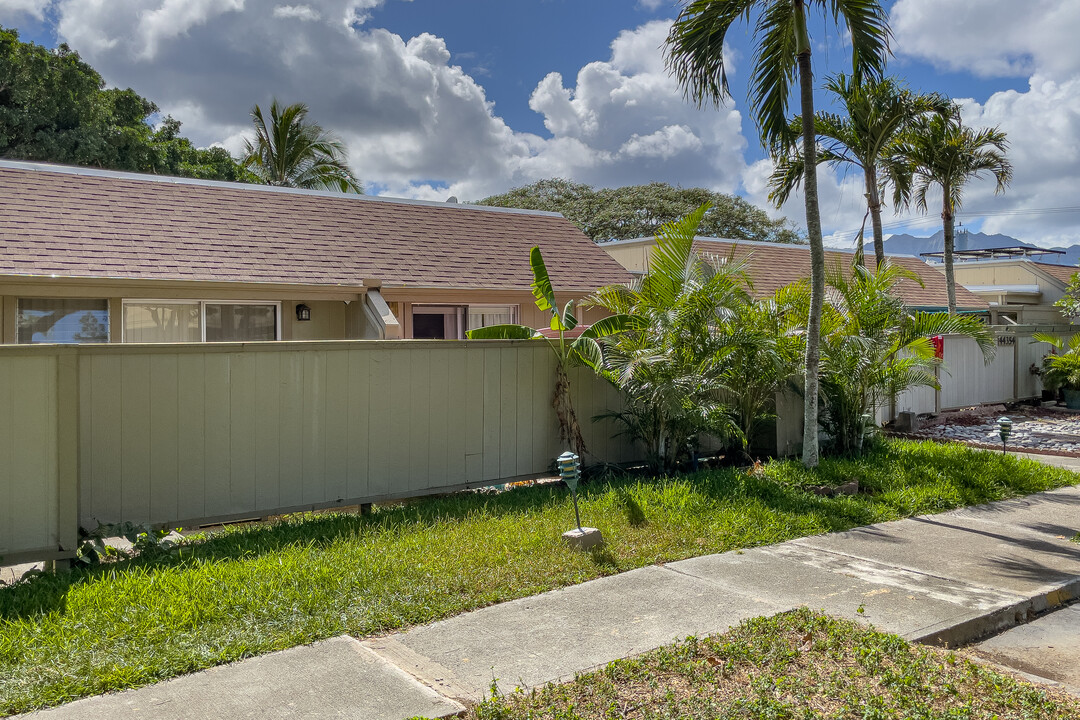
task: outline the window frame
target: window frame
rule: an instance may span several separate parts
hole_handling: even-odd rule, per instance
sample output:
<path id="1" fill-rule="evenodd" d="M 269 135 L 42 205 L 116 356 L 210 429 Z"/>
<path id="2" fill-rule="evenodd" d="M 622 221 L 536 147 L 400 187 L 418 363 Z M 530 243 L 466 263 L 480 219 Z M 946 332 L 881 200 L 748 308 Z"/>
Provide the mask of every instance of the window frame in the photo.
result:
<path id="1" fill-rule="evenodd" d="M 210 304 L 231 305 L 266 305 L 275 307 L 275 339 L 270 341 L 214 341 L 215 343 L 222 342 L 278 342 L 282 340 L 282 301 L 237 300 L 217 299 L 188 299 L 172 298 L 168 299 L 148 298 L 124 298 L 122 302 L 120 343 L 128 342 L 126 335 L 126 306 L 131 305 L 192 305 L 197 304 L 199 308 L 200 330 L 200 343 L 206 343 L 206 305 Z M 156 344 L 179 344 L 177 343 L 152 343 Z"/>
<path id="2" fill-rule="evenodd" d="M 473 328 L 468 328 L 468 317 L 474 308 L 483 311 L 484 309 L 509 308 L 511 318 L 509 324 L 520 324 L 520 311 L 521 305 L 517 303 L 479 303 L 475 304 L 468 304 L 465 315 L 465 331 L 467 332 Z"/>
<path id="3" fill-rule="evenodd" d="M 36 343 L 32 342 L 22 343 L 19 338 L 19 331 L 20 303 L 25 300 L 32 301 L 36 300 L 47 301 L 90 301 L 97 302 L 104 301 L 106 316 L 106 338 L 104 343 L 111 343 L 113 335 L 112 322 L 112 301 L 106 297 L 84 297 L 24 296 L 18 295 L 15 299 L 15 345 L 51 344 L 101 344 L 91 342 L 75 341 L 68 343 Z"/>

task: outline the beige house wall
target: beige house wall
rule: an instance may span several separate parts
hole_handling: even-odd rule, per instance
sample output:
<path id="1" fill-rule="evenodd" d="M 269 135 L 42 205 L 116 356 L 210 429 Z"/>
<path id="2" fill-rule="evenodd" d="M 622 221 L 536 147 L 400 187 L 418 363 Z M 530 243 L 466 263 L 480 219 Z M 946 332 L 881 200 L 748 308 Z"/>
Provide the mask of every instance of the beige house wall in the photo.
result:
<path id="1" fill-rule="evenodd" d="M 1017 312 L 1019 324 L 1056 324 L 1069 322 L 1053 304 L 1065 295 L 1063 284 L 1042 274 L 1031 262 L 1017 261 L 1016 262 L 958 263 L 954 266 L 955 282 L 968 287 L 981 286 L 1037 285 L 1041 294 L 1025 296 L 1012 293 L 977 293 L 986 300 L 999 305 L 998 310 Z"/>
<path id="2" fill-rule="evenodd" d="M 624 241 L 617 244 L 607 245 L 601 244 L 608 254 L 631 272 L 642 273 L 647 270 L 651 251 L 656 243 L 650 239 L 637 243 Z"/>
<path id="3" fill-rule="evenodd" d="M 522 291 L 409 289 L 384 287 L 380 291 L 402 324 L 404 338 L 413 338 L 412 324 L 413 304 L 458 306 L 481 305 L 516 305 L 518 309 L 518 323 L 534 328 L 547 328 L 550 323 L 550 313 L 538 310 L 531 292 Z M 579 323 L 590 324 L 606 316 L 607 312 L 597 308 L 579 308 L 575 311 Z M 585 292 L 563 292 L 556 290 L 556 298 L 561 304 L 571 300 L 580 302 L 592 294 Z"/>
<path id="4" fill-rule="evenodd" d="M 348 288 L 228 283 L 131 281 L 8 277 L 0 279 L 0 337 L 5 344 L 17 343 L 16 313 L 19 298 L 82 298 L 105 299 L 109 302 L 110 343 L 122 342 L 124 301 L 145 299 L 221 301 L 256 301 L 280 303 L 280 321 L 281 339 L 299 341 L 364 339 L 378 339 L 378 328 L 371 326 L 370 314 L 364 311 L 366 287 Z M 548 328 L 550 316 L 536 308 L 532 294 L 526 291 L 472 289 L 468 290 L 381 288 L 381 293 L 401 325 L 403 338 L 412 338 L 412 306 L 416 304 L 463 306 L 490 305 L 513 305 L 518 307 L 518 322 L 534 328 Z M 608 314 L 600 309 L 579 307 L 575 312 L 580 323 L 592 323 Z M 570 300 L 581 301 L 591 293 L 556 291 L 560 304 Z M 297 321 L 296 307 L 305 303 L 311 310 L 311 321 Z"/>
<path id="5" fill-rule="evenodd" d="M 19 298 L 81 298 L 106 299 L 109 303 L 110 343 L 122 343 L 123 305 L 125 300 L 155 299 L 163 300 L 240 301 L 271 302 L 280 304 L 281 340 L 336 340 L 362 338 L 371 335 L 362 313 L 349 312 L 349 305 L 360 307 L 364 300 L 365 288 L 357 288 L 199 282 L 125 281 L 90 279 L 17 278 L 9 277 L 0 279 L 0 336 L 5 344 L 17 343 L 17 307 Z M 311 321 L 297 321 L 295 308 L 302 303 L 311 307 Z"/>

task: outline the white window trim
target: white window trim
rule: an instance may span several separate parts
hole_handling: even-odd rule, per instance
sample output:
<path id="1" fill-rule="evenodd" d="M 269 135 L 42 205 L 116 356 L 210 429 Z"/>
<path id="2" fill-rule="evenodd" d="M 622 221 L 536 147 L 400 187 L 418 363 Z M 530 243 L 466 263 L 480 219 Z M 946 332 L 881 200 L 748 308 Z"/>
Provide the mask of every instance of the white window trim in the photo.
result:
<path id="1" fill-rule="evenodd" d="M 518 324 L 520 321 L 520 304 L 508 303 L 484 303 L 480 304 L 468 304 L 466 312 L 466 326 L 468 323 L 468 315 L 474 308 L 479 310 L 500 308 L 509 308 L 511 317 L 510 324 Z"/>
<path id="2" fill-rule="evenodd" d="M 126 342 L 126 306 L 155 304 L 160 305 L 199 305 L 200 319 L 200 342 L 206 343 L 206 304 L 251 305 L 269 305 L 275 307 L 275 342 L 282 340 L 282 302 L 276 301 L 238 300 L 216 299 L 183 299 L 171 298 L 167 299 L 147 298 L 126 298 L 122 300 L 121 325 L 121 343 Z M 243 341 L 225 341 L 229 342 L 245 342 Z"/>

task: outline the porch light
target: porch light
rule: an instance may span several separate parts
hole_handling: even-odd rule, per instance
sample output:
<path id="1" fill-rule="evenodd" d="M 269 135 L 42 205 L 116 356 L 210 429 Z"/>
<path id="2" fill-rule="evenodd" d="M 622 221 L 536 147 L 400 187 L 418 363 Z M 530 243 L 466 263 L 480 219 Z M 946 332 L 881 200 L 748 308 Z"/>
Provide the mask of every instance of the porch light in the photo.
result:
<path id="1" fill-rule="evenodd" d="M 302 303 L 296 306 L 296 316 L 298 321 L 311 321 L 311 311 L 310 307 Z"/>
<path id="2" fill-rule="evenodd" d="M 1003 455 L 1006 451 L 1006 447 L 1007 441 L 1012 431 L 1012 421 L 1006 417 L 1000 417 L 997 422 L 999 429 L 999 435 L 1001 439 L 1003 448 Z"/>

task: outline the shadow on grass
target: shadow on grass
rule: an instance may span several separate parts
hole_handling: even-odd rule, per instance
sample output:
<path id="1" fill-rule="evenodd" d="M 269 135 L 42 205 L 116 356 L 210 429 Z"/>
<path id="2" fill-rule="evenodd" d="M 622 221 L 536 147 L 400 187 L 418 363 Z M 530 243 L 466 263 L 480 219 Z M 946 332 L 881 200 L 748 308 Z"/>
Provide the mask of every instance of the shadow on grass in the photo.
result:
<path id="1" fill-rule="evenodd" d="M 583 486 L 579 493 L 584 504 L 616 494 L 615 506 L 624 507 L 638 485 L 681 483 L 711 507 L 759 507 L 776 517 L 813 517 L 825 532 L 843 531 L 886 520 L 983 503 L 1065 484 L 1072 475 L 1012 457 L 931 443 L 889 442 L 860 457 L 828 459 L 812 471 L 793 461 L 772 461 L 757 475 L 733 468 L 705 470 L 679 477 L 644 480 L 635 476 L 613 477 Z M 562 484 L 520 488 L 498 493 L 462 493 L 381 507 L 369 516 L 341 513 L 300 514 L 275 522 L 229 529 L 183 545 L 173 552 L 155 552 L 122 561 L 46 575 L 0 589 L 0 619 L 13 619 L 62 610 L 70 588 L 114 573 L 139 572 L 211 562 L 252 559 L 293 547 L 322 547 L 343 539 L 398 532 L 413 526 L 462 521 L 478 513 L 493 517 L 532 513 L 569 504 L 570 494 Z M 601 575 L 625 570 L 611 548 L 605 546 L 589 554 Z M 860 495 L 827 497 L 814 494 L 809 488 L 823 485 L 835 487 L 858 479 Z M 750 547 L 773 541 L 742 536 L 737 547 Z M 629 520 L 630 525 L 640 525 L 643 520 Z"/>

